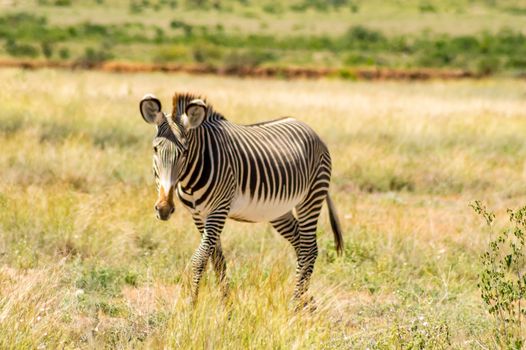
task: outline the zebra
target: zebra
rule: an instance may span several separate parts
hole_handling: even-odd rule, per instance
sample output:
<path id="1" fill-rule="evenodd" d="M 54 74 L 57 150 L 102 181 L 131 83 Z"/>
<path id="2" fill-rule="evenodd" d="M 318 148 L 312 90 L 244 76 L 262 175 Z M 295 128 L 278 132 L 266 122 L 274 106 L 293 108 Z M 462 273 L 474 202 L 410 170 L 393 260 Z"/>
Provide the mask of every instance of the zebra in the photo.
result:
<path id="1" fill-rule="evenodd" d="M 175 210 L 174 203 L 174 193 L 190 213 L 201 236 L 200 243 L 191 259 L 193 277 L 191 283 L 191 300 L 194 305 L 197 301 L 200 280 L 210 258 L 224 296 L 228 295 L 228 282 L 226 278 L 226 264 L 221 245 L 220 236 L 227 218 L 244 222 L 269 222 L 279 234 L 289 241 L 296 253 L 296 283 L 292 300 L 301 300 L 307 290 L 318 253 L 316 237 L 317 224 L 323 202 L 327 202 L 331 226 L 338 255 L 342 253 L 343 239 L 339 220 L 333 203 L 328 193 L 331 174 L 331 159 L 327 146 L 307 124 L 289 117 L 250 125 L 241 125 L 230 122 L 213 108 L 203 97 L 188 93 L 176 93 L 173 98 L 173 109 L 171 114 L 163 113 L 161 102 L 152 94 L 146 94 L 140 102 L 140 112 L 145 121 L 156 126 L 157 132 L 153 142 L 153 169 L 158 195 L 154 208 L 158 219 L 167 221 Z"/>

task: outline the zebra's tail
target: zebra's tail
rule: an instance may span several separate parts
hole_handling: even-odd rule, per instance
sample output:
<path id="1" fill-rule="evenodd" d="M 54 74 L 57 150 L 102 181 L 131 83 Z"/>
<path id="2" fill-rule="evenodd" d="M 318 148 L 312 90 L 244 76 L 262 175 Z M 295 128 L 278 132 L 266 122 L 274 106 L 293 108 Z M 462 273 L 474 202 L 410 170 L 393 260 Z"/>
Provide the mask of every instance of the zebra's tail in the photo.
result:
<path id="1" fill-rule="evenodd" d="M 331 227 L 333 232 L 335 241 L 337 254 L 341 257 L 343 250 L 343 238 L 342 234 L 341 227 L 334 204 L 330 197 L 327 193 L 326 199 L 328 207 Z"/>

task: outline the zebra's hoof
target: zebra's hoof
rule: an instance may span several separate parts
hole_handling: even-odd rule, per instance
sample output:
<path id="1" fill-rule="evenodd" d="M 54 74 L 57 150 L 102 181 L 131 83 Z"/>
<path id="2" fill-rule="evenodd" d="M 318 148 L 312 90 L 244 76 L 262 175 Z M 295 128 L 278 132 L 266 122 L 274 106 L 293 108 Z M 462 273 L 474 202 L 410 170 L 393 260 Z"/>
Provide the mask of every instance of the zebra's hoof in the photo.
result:
<path id="1" fill-rule="evenodd" d="M 314 297 L 310 296 L 311 297 L 303 297 L 298 299 L 294 298 L 295 307 L 294 311 L 297 312 L 307 312 L 311 313 L 315 311 L 316 311 L 317 307 L 316 301 L 315 301 Z"/>

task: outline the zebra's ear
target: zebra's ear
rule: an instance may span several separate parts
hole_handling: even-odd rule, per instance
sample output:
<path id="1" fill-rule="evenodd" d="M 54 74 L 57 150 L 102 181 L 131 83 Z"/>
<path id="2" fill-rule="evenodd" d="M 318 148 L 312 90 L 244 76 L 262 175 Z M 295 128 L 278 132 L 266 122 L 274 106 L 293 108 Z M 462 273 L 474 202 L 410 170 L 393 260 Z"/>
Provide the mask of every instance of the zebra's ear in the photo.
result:
<path id="1" fill-rule="evenodd" d="M 165 119 L 164 113 L 162 111 L 162 107 L 161 103 L 155 96 L 151 94 L 146 94 L 140 102 L 140 111 L 143 118 L 147 123 L 153 124 L 160 125 Z"/>
<path id="2" fill-rule="evenodd" d="M 207 105 L 203 100 L 199 99 L 195 99 L 190 101 L 186 107 L 185 116 L 183 120 L 184 126 L 188 129 L 192 129 L 197 127 L 201 125 L 205 118 L 207 113 Z"/>

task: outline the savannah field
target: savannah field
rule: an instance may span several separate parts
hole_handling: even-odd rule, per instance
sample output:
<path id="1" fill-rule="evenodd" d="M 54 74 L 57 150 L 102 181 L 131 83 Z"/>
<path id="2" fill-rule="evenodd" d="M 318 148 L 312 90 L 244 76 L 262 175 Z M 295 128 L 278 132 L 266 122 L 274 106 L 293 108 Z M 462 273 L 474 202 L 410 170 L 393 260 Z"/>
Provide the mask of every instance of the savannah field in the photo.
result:
<path id="1" fill-rule="evenodd" d="M 243 349 L 495 349 L 497 345 L 491 331 L 493 324 L 478 290 L 480 256 L 489 243 L 488 231 L 468 204 L 480 199 L 497 213 L 497 227 L 504 226 L 505 210 L 526 204 L 525 134 L 526 84 L 516 79 L 409 82 L 355 82 L 340 80 L 265 80 L 155 73 L 113 74 L 102 72 L 0 69 L 0 326 L 0 349 L 134 349 L 138 348 Z M 344 230 L 345 256 L 336 257 L 327 211 L 323 209 L 318 231 L 320 251 L 310 289 L 319 307 L 313 312 L 295 312 L 290 302 L 294 283 L 294 251 L 267 223 L 247 224 L 228 221 L 222 237 L 232 288 L 228 305 L 223 302 L 213 274 L 208 270 L 196 308 L 188 306 L 189 260 L 200 239 L 189 214 L 179 204 L 169 222 L 156 220 L 153 209 L 156 196 L 151 166 L 151 141 L 155 130 L 141 119 L 137 103 L 146 92 L 154 92 L 167 107 L 175 90 L 202 93 L 232 122 L 249 123 L 290 115 L 308 123 L 323 137 L 333 156 L 332 192 Z"/>

